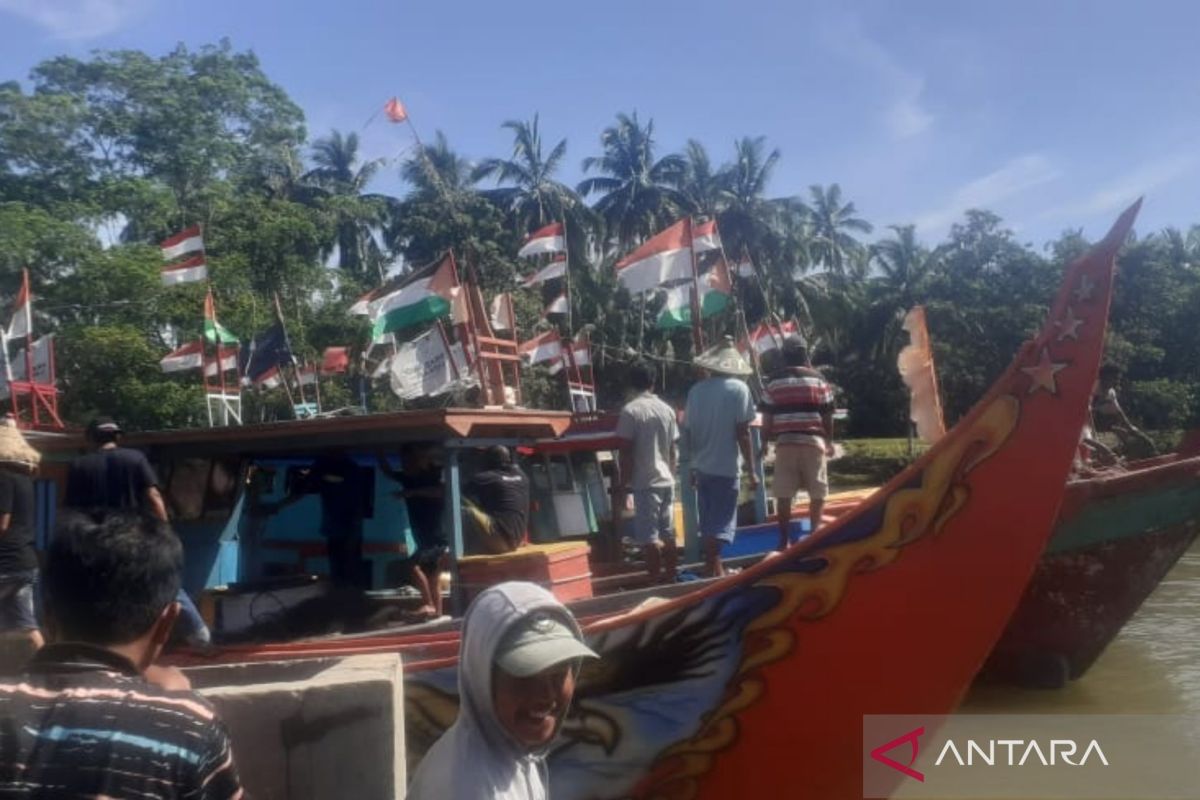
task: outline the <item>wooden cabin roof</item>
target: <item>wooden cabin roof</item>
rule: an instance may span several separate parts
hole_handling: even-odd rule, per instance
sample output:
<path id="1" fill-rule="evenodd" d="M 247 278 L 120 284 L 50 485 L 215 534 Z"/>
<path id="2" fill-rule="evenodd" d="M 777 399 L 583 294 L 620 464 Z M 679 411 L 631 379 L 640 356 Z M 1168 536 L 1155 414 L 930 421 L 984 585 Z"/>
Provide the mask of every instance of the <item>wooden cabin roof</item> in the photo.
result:
<path id="1" fill-rule="evenodd" d="M 559 437 L 570 426 L 571 416 L 568 412 L 516 409 L 437 409 L 315 418 L 214 428 L 195 428 L 127 433 L 122 444 L 151 452 L 169 451 L 178 455 L 254 454 L 259 455 L 308 453 L 327 448 L 343 448 L 373 450 L 416 441 L 442 441 L 453 438 L 545 439 Z M 75 455 L 87 446 L 81 433 L 47 436 L 30 436 L 31 444 L 49 457 Z"/>

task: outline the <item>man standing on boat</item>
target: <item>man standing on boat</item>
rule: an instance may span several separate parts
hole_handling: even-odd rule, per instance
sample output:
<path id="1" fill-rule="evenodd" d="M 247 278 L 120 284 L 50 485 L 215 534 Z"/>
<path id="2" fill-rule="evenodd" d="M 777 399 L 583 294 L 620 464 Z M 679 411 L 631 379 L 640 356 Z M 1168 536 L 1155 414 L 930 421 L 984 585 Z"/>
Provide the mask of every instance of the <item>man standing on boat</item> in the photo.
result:
<path id="1" fill-rule="evenodd" d="M 765 438 L 776 441 L 775 462 L 772 484 L 779 524 L 779 550 L 787 549 L 789 538 L 792 501 L 797 491 L 803 487 L 809 498 L 810 530 L 815 531 L 820 524 L 825 498 L 828 493 L 827 458 L 833 455 L 833 422 L 834 400 L 832 389 L 821 374 L 811 367 L 806 346 L 797 337 L 785 340 L 782 350 L 785 366 L 768 376 L 763 405 Z"/>
<path id="2" fill-rule="evenodd" d="M 79 511 L 118 511 L 142 513 L 164 522 L 168 521 L 167 509 L 155 470 L 140 450 L 120 446 L 122 429 L 112 418 L 100 416 L 92 420 L 87 429 L 87 439 L 95 451 L 74 460 L 69 469 L 64 506 Z M 178 629 L 188 643 L 201 648 L 211 642 L 211 634 L 189 595 L 180 587 L 177 599 L 181 607 Z"/>
<path id="3" fill-rule="evenodd" d="M 621 441 L 619 452 L 620 487 L 625 491 L 632 491 L 635 509 L 634 534 L 642 549 L 648 572 L 652 580 L 664 579 L 673 583 L 675 577 L 677 554 L 673 521 L 673 513 L 676 460 L 676 442 L 679 437 L 675 411 L 653 393 L 655 372 L 651 365 L 641 362 L 633 366 L 629 378 L 630 386 L 639 394 L 622 408 L 615 433 Z"/>
<path id="4" fill-rule="evenodd" d="M 529 481 L 526 475 L 513 461 L 509 449 L 502 445 L 494 445 L 484 452 L 484 469 L 476 473 L 464 487 L 463 520 L 467 553 L 493 555 L 506 553 L 518 549 L 525 540 L 530 500 Z"/>
<path id="5" fill-rule="evenodd" d="M 363 468 L 350 456 L 342 450 L 329 450 L 318 456 L 297 488 L 304 492 L 314 492 L 319 495 L 321 510 L 320 531 L 326 542 L 330 581 L 337 587 L 364 589 L 369 587 L 370 579 L 363 563 L 364 524 L 370 508 L 370 484 Z"/>
<path id="6" fill-rule="evenodd" d="M 443 568 L 448 545 L 442 526 L 443 490 L 441 469 L 433 458 L 432 445 L 425 443 L 411 443 L 401 449 L 401 469 L 396 471 L 382 454 L 379 458 L 379 466 L 384 475 L 403 487 L 394 494 L 404 500 L 415 549 L 405 564 L 411 584 L 421 594 L 422 606 L 417 613 L 421 621 L 442 617 L 442 597 L 439 585 L 439 577 Z"/>
<path id="7" fill-rule="evenodd" d="M 690 460 L 692 484 L 696 490 L 699 527 L 708 574 L 714 578 L 726 574 L 721 559 L 722 546 L 734 540 L 739 489 L 739 475 L 742 469 L 746 471 L 751 488 L 757 489 L 758 481 L 753 465 L 749 427 L 756 417 L 755 405 L 749 388 L 742 378 L 751 374 L 752 369 L 735 347 L 729 336 L 724 341 L 696 358 L 694 363 L 706 371 L 707 376 L 692 387 L 688 396 L 683 424 L 683 438 Z"/>

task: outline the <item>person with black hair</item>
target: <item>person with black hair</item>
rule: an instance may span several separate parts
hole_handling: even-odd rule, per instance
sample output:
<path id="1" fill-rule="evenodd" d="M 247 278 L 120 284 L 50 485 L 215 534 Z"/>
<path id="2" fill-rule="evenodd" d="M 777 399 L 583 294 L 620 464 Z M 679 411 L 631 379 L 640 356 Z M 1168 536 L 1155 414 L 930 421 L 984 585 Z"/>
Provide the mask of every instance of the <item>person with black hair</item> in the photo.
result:
<path id="1" fill-rule="evenodd" d="M 167 509 L 155 470 L 141 451 L 121 446 L 122 429 L 112 418 L 100 416 L 89 422 L 86 436 L 94 451 L 74 460 L 69 469 L 64 504 L 66 508 L 82 512 L 115 511 L 143 513 L 164 522 L 168 521 Z M 177 598 L 183 612 L 179 633 L 190 645 L 205 649 L 211 642 L 211 633 L 191 598 L 181 587 Z"/>
<path id="2" fill-rule="evenodd" d="M 408 443 L 401 450 L 401 470 L 394 469 L 384 455 L 379 454 L 378 461 L 381 472 L 402 487 L 395 495 L 404 500 L 415 549 L 404 565 L 411 583 L 421 595 L 422 604 L 414 617 L 419 622 L 442 617 L 442 597 L 439 585 L 439 576 L 445 565 L 448 546 L 442 526 L 443 497 L 442 470 L 433 458 L 433 446 L 428 443 Z"/>
<path id="3" fill-rule="evenodd" d="M 473 554 L 501 554 L 518 549 L 525 540 L 530 501 L 529 480 L 523 471 L 513 461 L 509 449 L 502 445 L 493 445 L 483 452 L 483 470 L 476 473 L 464 487 L 463 518 L 467 551 Z"/>
<path id="4" fill-rule="evenodd" d="M 43 583 L 50 644 L 41 649 L 17 679 L 0 683 L 0 733 L 0 795 L 75 797 L 186 797 L 215 800 L 242 796 L 227 732 L 209 702 L 185 688 L 169 689 L 151 680 L 159 656 L 178 617 L 182 547 L 166 523 L 146 515 L 97 512 L 93 514 L 65 514 L 47 553 Z M 186 679 L 179 672 L 169 673 L 177 686 L 186 686 Z"/>
<path id="5" fill-rule="evenodd" d="M 655 371 L 652 365 L 640 361 L 630 369 L 629 382 L 636 395 L 621 410 L 615 434 L 620 441 L 618 487 L 624 491 L 632 491 L 635 511 L 634 536 L 641 548 L 651 580 L 675 581 L 677 554 L 673 517 L 676 462 L 676 443 L 679 437 L 677 418 L 674 410 L 654 393 Z"/>

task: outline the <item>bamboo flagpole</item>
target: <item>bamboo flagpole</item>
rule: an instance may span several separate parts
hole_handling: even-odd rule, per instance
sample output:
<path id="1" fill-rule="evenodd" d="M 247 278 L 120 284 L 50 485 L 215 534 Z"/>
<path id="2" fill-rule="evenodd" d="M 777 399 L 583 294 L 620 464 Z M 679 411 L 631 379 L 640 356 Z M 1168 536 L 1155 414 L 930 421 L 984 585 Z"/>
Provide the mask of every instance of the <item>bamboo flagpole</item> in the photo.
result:
<path id="1" fill-rule="evenodd" d="M 306 405 L 307 402 L 297 360 L 291 345 L 278 292 L 276 291 L 273 296 L 276 313 L 284 337 L 284 341 L 290 356 L 298 392 L 300 396 L 300 405 Z M 286 374 L 283 374 L 283 380 L 286 386 Z M 289 391 L 289 399 L 292 399 Z M 292 407 L 295 408 L 295 402 Z"/>

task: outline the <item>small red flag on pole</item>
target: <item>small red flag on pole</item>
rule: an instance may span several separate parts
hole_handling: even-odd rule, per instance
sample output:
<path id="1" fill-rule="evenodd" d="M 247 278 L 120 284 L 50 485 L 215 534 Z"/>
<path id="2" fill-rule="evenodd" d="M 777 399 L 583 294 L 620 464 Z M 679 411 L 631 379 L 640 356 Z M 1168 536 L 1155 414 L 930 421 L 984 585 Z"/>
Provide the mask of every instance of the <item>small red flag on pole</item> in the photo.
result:
<path id="1" fill-rule="evenodd" d="M 384 111 L 387 117 L 394 123 L 402 123 L 408 120 L 407 110 L 401 101 L 397 98 L 393 97 L 384 105 Z"/>

